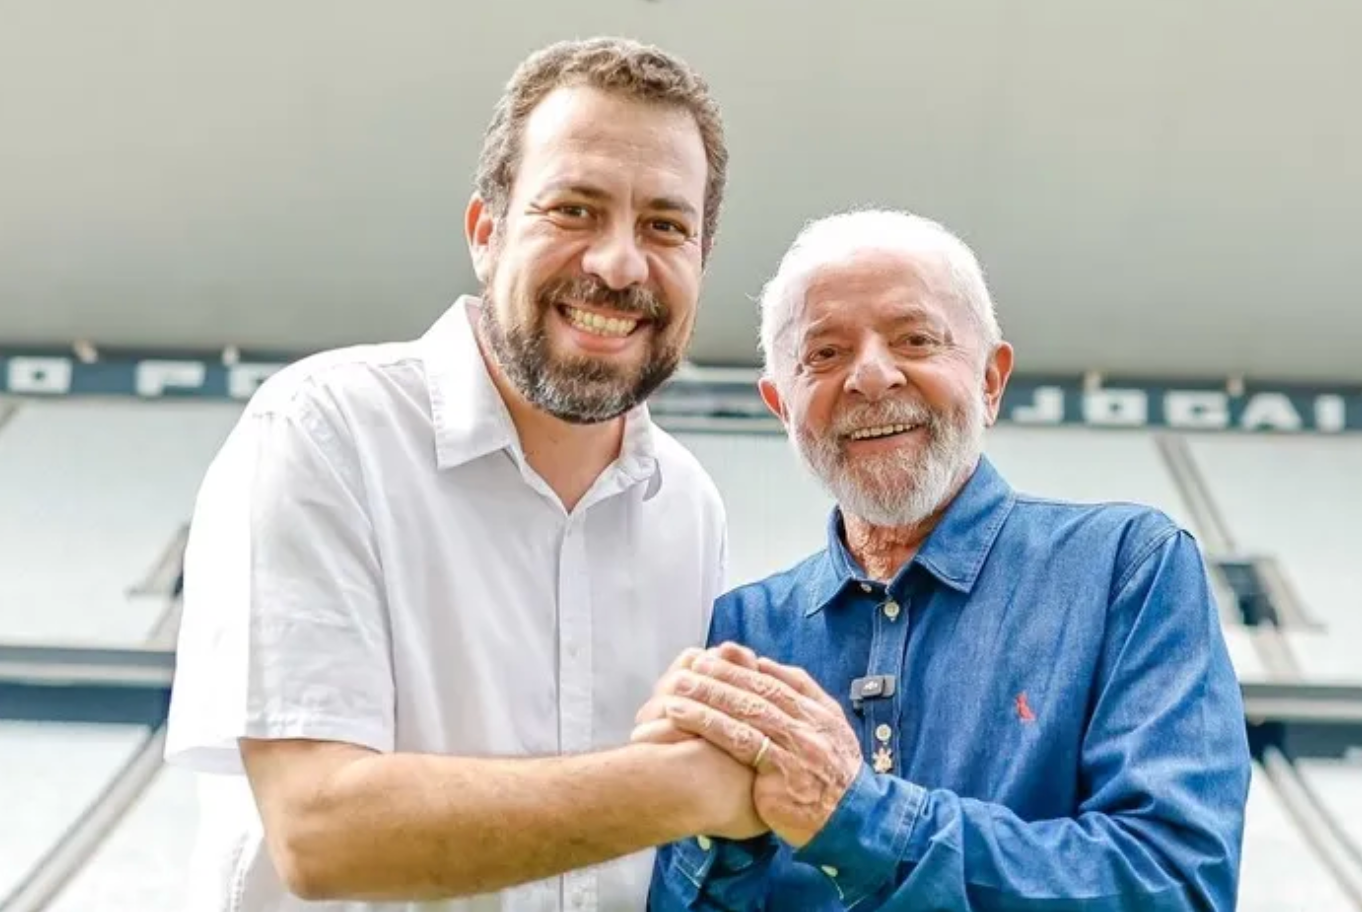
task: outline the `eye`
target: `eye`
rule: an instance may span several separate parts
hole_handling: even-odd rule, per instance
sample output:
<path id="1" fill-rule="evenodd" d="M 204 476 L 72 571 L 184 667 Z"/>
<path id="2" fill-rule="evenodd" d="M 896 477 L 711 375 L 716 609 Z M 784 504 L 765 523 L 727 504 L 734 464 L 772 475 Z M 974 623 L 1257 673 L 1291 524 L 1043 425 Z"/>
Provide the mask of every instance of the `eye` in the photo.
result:
<path id="1" fill-rule="evenodd" d="M 823 346 L 811 350 L 806 357 L 806 361 L 811 365 L 815 365 L 826 362 L 836 357 L 837 351 L 833 346 Z"/>
<path id="2" fill-rule="evenodd" d="M 934 344 L 934 338 L 928 334 L 921 332 L 915 332 L 905 335 L 902 339 L 901 344 L 911 348 L 924 348 L 929 347 Z"/>
<path id="3" fill-rule="evenodd" d="M 656 237 L 667 243 L 677 244 L 685 242 L 691 237 L 692 233 L 688 226 L 671 219 L 661 218 L 652 218 L 645 223 L 648 230 Z"/>
<path id="4" fill-rule="evenodd" d="M 569 219 L 582 219 L 589 218 L 591 214 L 587 207 L 577 204 L 566 203 L 553 207 L 552 211 Z"/>

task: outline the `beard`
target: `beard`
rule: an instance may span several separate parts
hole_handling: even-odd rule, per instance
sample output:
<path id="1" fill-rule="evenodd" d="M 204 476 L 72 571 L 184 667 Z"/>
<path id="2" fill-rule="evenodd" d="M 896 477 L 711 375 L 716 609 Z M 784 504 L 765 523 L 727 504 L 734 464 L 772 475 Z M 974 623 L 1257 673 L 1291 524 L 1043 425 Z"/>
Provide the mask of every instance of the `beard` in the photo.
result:
<path id="1" fill-rule="evenodd" d="M 800 461 L 821 483 L 844 512 L 880 527 L 905 527 L 919 525 L 939 510 L 955 492 L 982 453 L 986 419 L 982 395 L 976 395 L 953 413 L 937 413 L 917 403 L 899 400 L 857 406 L 841 413 L 822 437 L 815 437 L 795 422 L 790 437 Z M 916 451 L 898 450 L 861 457 L 853 462 L 846 452 L 845 436 L 858 428 L 898 424 L 919 426 L 926 432 L 926 444 Z"/>
<path id="2" fill-rule="evenodd" d="M 484 289 L 479 327 L 505 376 L 531 404 L 561 420 L 578 425 L 606 422 L 625 414 L 650 397 L 680 366 L 683 346 L 668 348 L 662 340 L 669 322 L 669 307 L 650 291 L 635 287 L 617 292 L 590 275 L 548 282 L 535 296 L 528 320 L 513 325 L 502 321 L 489 287 Z M 636 367 L 618 366 L 590 356 L 570 357 L 554 353 L 546 327 L 550 312 L 563 300 L 599 306 L 650 321 L 638 330 L 652 333 L 652 340 L 641 364 Z"/>

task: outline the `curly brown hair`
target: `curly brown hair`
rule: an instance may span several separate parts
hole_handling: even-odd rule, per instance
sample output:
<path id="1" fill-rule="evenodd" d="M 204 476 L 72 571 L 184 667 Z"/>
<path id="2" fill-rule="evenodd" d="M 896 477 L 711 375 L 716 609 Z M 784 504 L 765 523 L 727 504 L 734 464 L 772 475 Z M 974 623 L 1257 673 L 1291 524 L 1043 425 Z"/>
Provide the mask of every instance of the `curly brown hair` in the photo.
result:
<path id="1" fill-rule="evenodd" d="M 682 108 L 692 114 L 698 126 L 708 163 L 701 241 L 702 257 L 707 259 L 716 235 L 726 180 L 728 155 L 719 109 L 705 81 L 682 60 L 657 48 L 624 38 L 601 37 L 555 43 L 532 54 L 518 66 L 497 103 L 485 133 L 475 179 L 476 190 L 498 220 L 505 215 L 515 174 L 519 164 L 524 123 L 536 106 L 553 90 L 563 87 L 587 86 L 644 103 Z"/>

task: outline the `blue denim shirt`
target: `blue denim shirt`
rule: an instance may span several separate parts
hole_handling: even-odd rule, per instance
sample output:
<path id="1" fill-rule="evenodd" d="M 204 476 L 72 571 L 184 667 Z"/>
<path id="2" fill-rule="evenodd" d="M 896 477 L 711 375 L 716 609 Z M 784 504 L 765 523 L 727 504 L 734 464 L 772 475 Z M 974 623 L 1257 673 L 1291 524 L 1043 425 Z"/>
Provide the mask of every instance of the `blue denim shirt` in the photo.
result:
<path id="1" fill-rule="evenodd" d="M 728 593 L 716 605 L 709 641 L 742 643 L 781 662 L 801 666 L 844 706 L 867 761 L 822 831 L 798 851 L 768 835 L 741 842 L 699 838 L 659 848 L 649 902 L 650 910 L 984 910 L 1076 912 L 1080 910 L 1233 910 L 1251 765 L 1241 695 L 1221 631 L 1204 561 L 1193 538 L 1156 509 L 1124 504 L 1080 505 L 1017 495 L 985 457 L 918 554 L 886 585 L 868 579 L 843 546 L 839 512 L 830 517 L 827 548 L 782 573 Z M 894 696 L 852 704 L 851 682 L 868 675 L 894 675 Z"/>

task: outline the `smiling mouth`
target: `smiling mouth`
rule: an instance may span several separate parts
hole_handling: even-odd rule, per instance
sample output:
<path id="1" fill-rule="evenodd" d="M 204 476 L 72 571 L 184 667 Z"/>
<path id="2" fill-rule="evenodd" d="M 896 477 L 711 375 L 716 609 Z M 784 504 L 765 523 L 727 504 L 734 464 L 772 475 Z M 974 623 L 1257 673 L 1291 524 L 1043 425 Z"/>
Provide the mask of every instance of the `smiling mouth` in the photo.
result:
<path id="1" fill-rule="evenodd" d="M 846 435 L 849 440 L 865 440 L 885 438 L 909 432 L 917 429 L 921 425 L 899 424 L 888 425 L 863 428 Z"/>
<path id="2" fill-rule="evenodd" d="M 581 331 L 606 338 L 623 338 L 628 336 L 646 321 L 634 318 L 607 316 L 560 303 L 556 308 L 573 327 Z"/>

